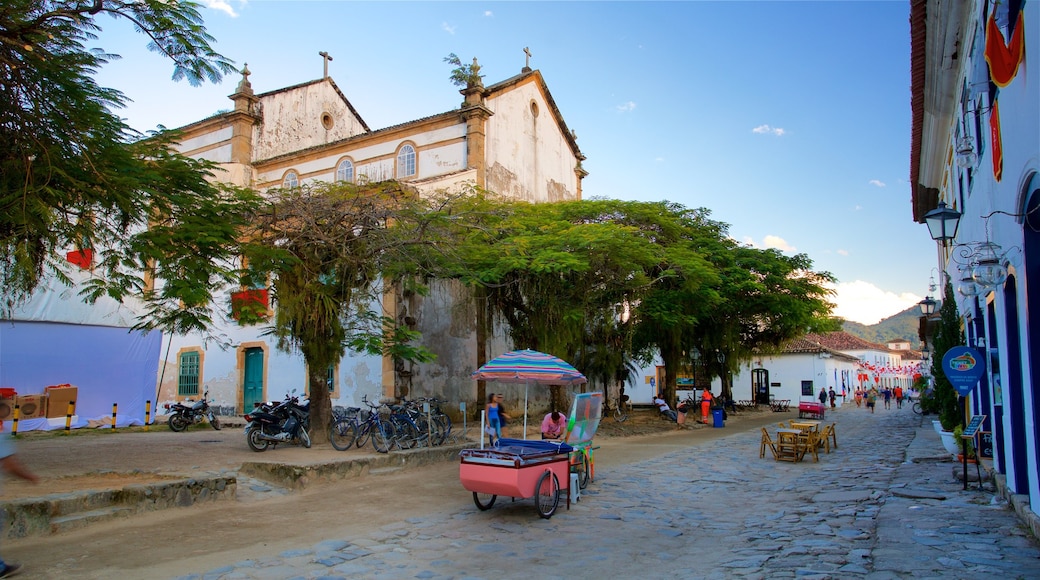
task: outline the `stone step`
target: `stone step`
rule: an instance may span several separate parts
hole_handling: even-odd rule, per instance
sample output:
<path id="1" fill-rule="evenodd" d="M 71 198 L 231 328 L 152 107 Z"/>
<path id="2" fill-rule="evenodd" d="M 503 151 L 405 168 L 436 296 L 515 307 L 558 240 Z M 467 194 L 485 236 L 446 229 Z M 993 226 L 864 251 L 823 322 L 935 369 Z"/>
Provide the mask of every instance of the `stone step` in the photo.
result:
<path id="1" fill-rule="evenodd" d="M 118 518 L 128 517 L 136 512 L 136 508 L 129 506 L 110 506 L 110 507 L 81 512 L 71 515 L 56 517 L 50 519 L 50 534 L 56 534 L 85 527 L 91 524 Z"/>
<path id="2" fill-rule="evenodd" d="M 13 538 L 50 535 L 85 526 L 93 522 L 150 511 L 194 505 L 200 503 L 232 499 L 236 496 L 237 480 L 235 475 L 223 475 L 171 480 L 154 483 L 128 485 L 119 489 L 97 490 L 84 490 L 0 503 L 3 538 Z"/>

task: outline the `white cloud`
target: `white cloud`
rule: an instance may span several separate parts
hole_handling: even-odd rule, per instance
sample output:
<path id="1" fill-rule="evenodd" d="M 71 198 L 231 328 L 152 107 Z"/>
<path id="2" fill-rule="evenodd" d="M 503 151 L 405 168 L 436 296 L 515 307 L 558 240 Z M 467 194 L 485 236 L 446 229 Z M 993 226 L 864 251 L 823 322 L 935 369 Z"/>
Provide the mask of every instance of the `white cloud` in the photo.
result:
<path id="1" fill-rule="evenodd" d="M 849 254 L 848 250 L 840 249 L 836 251 L 838 252 L 837 253 L 842 256 L 848 256 Z"/>
<path id="2" fill-rule="evenodd" d="M 484 12 L 484 16 L 487 17 L 492 17 L 494 16 L 492 11 L 491 10 L 487 10 Z"/>
<path id="3" fill-rule="evenodd" d="M 869 181 L 869 184 L 882 188 L 887 186 L 885 183 L 879 180 L 875 179 Z"/>
<path id="4" fill-rule="evenodd" d="M 746 237 L 742 240 L 744 244 L 751 247 L 765 249 L 778 249 L 784 252 L 795 252 L 796 248 L 792 246 L 785 240 L 779 236 L 767 235 L 760 244 L 750 237 Z"/>
<path id="5" fill-rule="evenodd" d="M 863 208 L 863 206 L 859 205 L 857 205 L 853 208 L 857 211 L 861 211 Z"/>
<path id="6" fill-rule="evenodd" d="M 627 112 L 631 111 L 635 109 L 637 105 L 633 101 L 629 101 L 616 107 L 617 112 Z"/>
<path id="7" fill-rule="evenodd" d="M 767 235 L 763 240 L 764 247 L 768 249 L 778 249 L 785 252 L 795 252 L 796 248 L 790 245 L 787 241 L 780 237 L 772 235 Z"/>
<path id="8" fill-rule="evenodd" d="M 456 27 L 452 26 L 451 26 L 446 22 L 442 22 L 441 28 L 450 34 L 454 35 L 455 33 Z"/>
<path id="9" fill-rule="evenodd" d="M 777 127 L 772 127 L 768 124 L 764 124 L 759 126 L 752 129 L 752 132 L 758 134 L 772 134 L 779 137 L 785 135 L 785 129 Z"/>
<path id="10" fill-rule="evenodd" d="M 836 293 L 829 299 L 836 304 L 833 314 L 844 319 L 868 325 L 876 324 L 881 320 L 897 314 L 918 303 L 922 297 L 909 293 L 898 294 L 883 290 L 869 282 L 858 280 L 850 283 L 839 283 L 835 285 L 827 285 Z M 910 339 L 914 337 L 904 337 Z"/>
<path id="11" fill-rule="evenodd" d="M 664 162 L 665 160 L 665 158 L 661 157 L 656 157 L 655 160 L 655 162 Z"/>
<path id="12" fill-rule="evenodd" d="M 209 8 L 224 12 L 232 17 L 237 17 L 238 15 L 234 8 L 225 0 L 204 0 L 205 5 Z M 243 6 L 245 2 L 244 0 L 238 3 Z"/>

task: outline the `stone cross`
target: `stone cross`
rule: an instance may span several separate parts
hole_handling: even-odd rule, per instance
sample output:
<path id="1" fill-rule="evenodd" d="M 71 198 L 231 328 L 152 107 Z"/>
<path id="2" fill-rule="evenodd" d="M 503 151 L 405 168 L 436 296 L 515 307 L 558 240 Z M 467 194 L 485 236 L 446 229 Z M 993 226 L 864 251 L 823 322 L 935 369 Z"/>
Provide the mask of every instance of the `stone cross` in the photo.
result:
<path id="1" fill-rule="evenodd" d="M 334 59 L 328 52 L 324 51 L 319 51 L 319 56 L 323 57 L 324 65 L 324 78 L 328 78 L 328 63 Z"/>
<path id="2" fill-rule="evenodd" d="M 525 47 L 523 50 L 526 56 L 525 59 L 525 68 L 529 68 L 530 63 L 530 59 L 532 55 L 528 47 Z"/>

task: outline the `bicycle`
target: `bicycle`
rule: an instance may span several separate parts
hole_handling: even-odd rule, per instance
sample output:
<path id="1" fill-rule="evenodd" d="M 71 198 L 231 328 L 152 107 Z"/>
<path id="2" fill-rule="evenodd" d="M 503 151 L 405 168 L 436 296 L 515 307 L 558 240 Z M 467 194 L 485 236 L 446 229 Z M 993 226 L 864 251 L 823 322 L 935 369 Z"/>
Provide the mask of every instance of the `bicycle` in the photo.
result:
<path id="1" fill-rule="evenodd" d="M 616 422 L 623 422 L 628 419 L 630 408 L 631 410 L 631 404 L 627 399 L 627 395 L 624 395 L 626 400 L 620 401 L 616 407 L 610 410 L 608 403 L 604 402 L 604 414 L 610 413 Z"/>
<path id="2" fill-rule="evenodd" d="M 353 439 L 353 445 L 359 449 L 371 440 L 373 448 L 380 453 L 388 453 L 396 438 L 396 433 L 393 425 L 389 420 L 381 418 L 379 411 L 385 405 L 369 403 L 367 396 L 363 396 L 362 401 L 369 409 L 352 408 L 344 415 L 339 417 L 333 427 L 333 434 L 341 423 L 352 423 L 356 430 L 356 434 Z M 344 450 L 349 449 L 349 445 L 343 446 L 346 438 L 336 441 L 333 436 L 329 438 L 336 450 Z M 348 429 L 344 425 L 343 429 Z"/>

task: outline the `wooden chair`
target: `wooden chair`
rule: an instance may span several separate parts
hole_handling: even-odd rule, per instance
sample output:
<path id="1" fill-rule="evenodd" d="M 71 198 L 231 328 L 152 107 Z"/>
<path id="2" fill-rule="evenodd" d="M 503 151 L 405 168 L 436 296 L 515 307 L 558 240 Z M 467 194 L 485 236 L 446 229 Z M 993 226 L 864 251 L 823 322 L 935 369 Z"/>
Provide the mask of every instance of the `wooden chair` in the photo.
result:
<path id="1" fill-rule="evenodd" d="M 835 449 L 839 448 L 836 441 L 835 424 L 832 423 L 825 426 L 822 430 L 820 435 L 821 439 L 821 443 L 825 446 L 826 452 L 829 453 L 832 446 Z"/>
<path id="2" fill-rule="evenodd" d="M 818 438 L 820 435 L 810 430 L 803 430 L 801 435 L 799 437 L 799 443 L 803 448 L 802 452 L 803 456 L 807 452 L 813 456 L 814 462 L 819 462 L 818 452 L 819 442 Z"/>
<path id="3" fill-rule="evenodd" d="M 762 430 L 762 434 L 760 450 L 760 458 L 764 458 L 767 447 L 769 448 L 774 458 L 777 459 L 778 455 L 776 447 L 767 430 L 763 426 Z"/>

